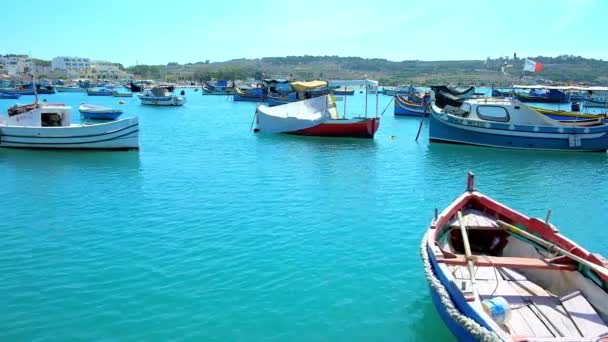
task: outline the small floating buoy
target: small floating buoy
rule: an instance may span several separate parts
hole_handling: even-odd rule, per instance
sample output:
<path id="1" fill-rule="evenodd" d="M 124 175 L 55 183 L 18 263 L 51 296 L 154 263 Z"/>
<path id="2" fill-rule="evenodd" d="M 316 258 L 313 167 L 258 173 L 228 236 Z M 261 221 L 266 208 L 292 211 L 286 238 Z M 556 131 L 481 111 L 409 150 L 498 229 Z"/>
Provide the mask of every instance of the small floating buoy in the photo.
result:
<path id="1" fill-rule="evenodd" d="M 252 131 L 255 133 L 257 133 L 261 131 L 257 128 L 256 128 Z"/>
<path id="2" fill-rule="evenodd" d="M 395 139 L 397 137 L 393 135 L 392 135 L 388 137 L 391 139 Z"/>
<path id="3" fill-rule="evenodd" d="M 126 103 L 122 100 L 121 100 L 117 103 L 122 104 Z"/>

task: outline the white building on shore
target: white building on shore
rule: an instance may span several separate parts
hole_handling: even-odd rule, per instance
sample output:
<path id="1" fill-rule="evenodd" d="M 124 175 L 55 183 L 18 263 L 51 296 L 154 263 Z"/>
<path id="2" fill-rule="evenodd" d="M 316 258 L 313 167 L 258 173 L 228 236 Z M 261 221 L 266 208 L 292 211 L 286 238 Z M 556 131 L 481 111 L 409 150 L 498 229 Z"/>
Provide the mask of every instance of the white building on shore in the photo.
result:
<path id="1" fill-rule="evenodd" d="M 30 56 L 24 55 L 6 55 L 4 56 L 0 55 L 0 73 L 5 74 L 9 76 L 16 76 L 27 73 L 32 72 L 33 63 L 28 60 Z"/>
<path id="2" fill-rule="evenodd" d="M 62 56 L 60 57 L 55 57 L 51 62 L 51 70 L 60 70 L 68 72 L 71 71 L 80 71 L 88 69 L 91 67 L 91 62 L 89 58 L 67 57 Z"/>

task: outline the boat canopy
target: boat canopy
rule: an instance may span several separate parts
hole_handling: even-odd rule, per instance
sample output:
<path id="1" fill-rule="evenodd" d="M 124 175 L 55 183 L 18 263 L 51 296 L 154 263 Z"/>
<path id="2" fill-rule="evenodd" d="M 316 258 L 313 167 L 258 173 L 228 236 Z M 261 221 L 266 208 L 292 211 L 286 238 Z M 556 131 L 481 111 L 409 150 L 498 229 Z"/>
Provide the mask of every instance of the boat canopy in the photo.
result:
<path id="1" fill-rule="evenodd" d="M 299 82 L 295 82 L 289 83 L 296 92 L 302 92 L 318 88 L 324 87 L 328 86 L 326 81 L 321 81 L 315 80 L 317 81 Z"/>
<path id="2" fill-rule="evenodd" d="M 331 106 L 335 107 L 335 103 L 331 102 L 328 95 L 301 101 L 293 102 L 283 105 L 272 107 L 262 106 L 258 107 L 256 112 L 257 118 L 257 126 L 260 131 L 272 133 L 292 132 L 316 126 L 326 121 L 331 119 L 330 108 Z"/>
<path id="3" fill-rule="evenodd" d="M 160 96 L 158 97 L 165 96 L 170 96 L 174 89 L 174 87 L 170 86 L 169 87 L 163 86 L 159 86 L 151 89 L 152 94 L 155 96 Z"/>
<path id="4" fill-rule="evenodd" d="M 357 86 L 368 86 L 377 87 L 379 83 L 377 82 L 379 81 L 371 80 L 330 80 L 329 82 L 329 86 L 332 87 L 336 87 Z"/>

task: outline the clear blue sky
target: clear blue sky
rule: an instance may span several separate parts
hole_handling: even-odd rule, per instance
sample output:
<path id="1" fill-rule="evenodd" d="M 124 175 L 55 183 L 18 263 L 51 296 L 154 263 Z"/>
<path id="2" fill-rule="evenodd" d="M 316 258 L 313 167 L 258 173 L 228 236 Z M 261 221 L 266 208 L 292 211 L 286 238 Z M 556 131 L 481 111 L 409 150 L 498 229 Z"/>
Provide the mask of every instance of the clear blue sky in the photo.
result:
<path id="1" fill-rule="evenodd" d="M 217 1 L 191 0 L 158 1 L 120 0 L 85 1 L 75 0 L 18 0 L 5 3 L 2 20 L 4 34 L 0 36 L 0 53 L 25 53 L 37 58 L 50 59 L 56 56 L 75 56 L 119 62 L 127 66 L 136 64 L 164 64 L 172 61 L 183 63 L 202 61 L 223 61 L 236 58 L 252 58 L 293 55 L 330 55 L 386 58 L 390 60 L 433 60 L 482 59 L 517 53 L 522 56 L 573 54 L 586 57 L 607 59 L 608 53 L 605 42 L 607 35 L 608 0 L 514 0 L 506 1 L 484 0 L 424 1 L 360 0 L 221 0 Z"/>

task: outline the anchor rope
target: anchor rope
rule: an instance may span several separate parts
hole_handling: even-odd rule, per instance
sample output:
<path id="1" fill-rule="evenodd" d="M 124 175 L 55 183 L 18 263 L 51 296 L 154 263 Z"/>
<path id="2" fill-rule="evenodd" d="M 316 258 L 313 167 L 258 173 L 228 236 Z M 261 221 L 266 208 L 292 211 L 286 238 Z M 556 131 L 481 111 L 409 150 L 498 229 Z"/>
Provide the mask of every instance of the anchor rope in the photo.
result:
<path id="1" fill-rule="evenodd" d="M 420 251 L 421 256 L 424 266 L 426 279 L 433 291 L 436 292 L 442 304 L 449 316 L 478 340 L 484 342 L 490 342 L 505 341 L 495 333 L 490 331 L 472 319 L 462 314 L 455 306 L 446 289 L 434 274 L 428 255 L 427 244 L 427 234 L 425 234 L 421 242 Z"/>

